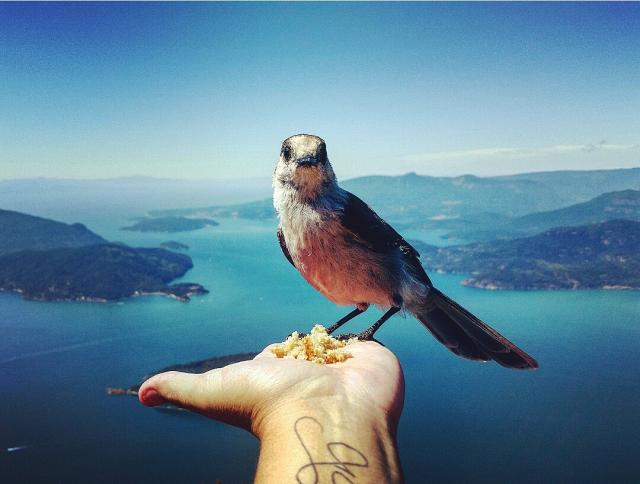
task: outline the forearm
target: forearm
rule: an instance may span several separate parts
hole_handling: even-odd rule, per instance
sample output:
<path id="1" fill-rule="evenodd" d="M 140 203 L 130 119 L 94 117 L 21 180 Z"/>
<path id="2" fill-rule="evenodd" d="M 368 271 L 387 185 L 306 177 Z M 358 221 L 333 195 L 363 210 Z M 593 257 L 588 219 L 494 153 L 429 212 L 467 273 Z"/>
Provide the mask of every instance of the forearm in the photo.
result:
<path id="1" fill-rule="evenodd" d="M 258 429 L 261 446 L 255 482 L 262 484 L 290 482 L 300 484 L 331 482 L 357 483 L 378 482 L 398 483 L 403 481 L 397 450 L 394 426 L 383 412 L 369 408 L 355 407 L 350 403 L 333 399 L 314 399 L 276 410 Z"/>

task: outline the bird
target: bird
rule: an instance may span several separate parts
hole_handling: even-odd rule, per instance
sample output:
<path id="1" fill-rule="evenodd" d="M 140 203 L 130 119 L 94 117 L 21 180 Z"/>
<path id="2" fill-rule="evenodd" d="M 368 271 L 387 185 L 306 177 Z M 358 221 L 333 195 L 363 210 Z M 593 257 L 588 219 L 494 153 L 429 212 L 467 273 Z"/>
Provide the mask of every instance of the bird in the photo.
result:
<path id="1" fill-rule="evenodd" d="M 374 335 L 384 322 L 401 310 L 413 314 L 439 342 L 456 355 L 472 360 L 487 361 L 492 360 L 504 367 L 518 369 L 534 369 L 538 367 L 536 360 L 434 286 L 420 262 L 419 252 L 361 199 L 339 186 L 327 153 L 326 142 L 315 134 L 297 134 L 282 141 L 280 155 L 273 174 L 273 203 L 278 216 L 277 238 L 285 257 L 311 286 L 335 304 L 355 307 L 351 312 L 326 329 L 329 335 L 373 305 L 387 310 L 380 318 L 357 337 L 362 340 L 374 340 Z"/>

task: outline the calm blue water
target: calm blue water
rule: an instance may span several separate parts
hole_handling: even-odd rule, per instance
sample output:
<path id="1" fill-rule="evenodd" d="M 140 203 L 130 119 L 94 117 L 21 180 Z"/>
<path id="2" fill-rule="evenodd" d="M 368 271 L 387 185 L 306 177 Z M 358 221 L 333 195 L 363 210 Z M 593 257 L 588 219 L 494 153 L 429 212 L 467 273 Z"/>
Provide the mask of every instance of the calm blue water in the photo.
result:
<path id="1" fill-rule="evenodd" d="M 104 387 L 132 385 L 152 369 L 220 354 L 257 350 L 297 329 L 308 329 L 313 322 L 330 323 L 345 313 L 314 292 L 284 259 L 277 244 L 272 223 L 225 221 L 218 227 L 183 235 L 138 234 L 116 230 L 127 221 L 84 220 L 88 226 L 106 237 L 138 245 L 155 245 L 169 238 L 190 244 L 195 267 L 184 279 L 202 283 L 212 292 L 187 304 L 160 297 L 139 298 L 111 304 L 26 302 L 14 295 L 0 293 L 0 482 L 39 480 L 62 482 L 114 481 L 125 482 L 251 482 L 259 445 L 249 433 L 195 416 L 168 414 L 141 407 L 133 397 L 106 397 Z M 537 358 L 542 367 L 536 372 L 513 372 L 492 364 L 477 364 L 450 356 L 414 319 L 393 318 L 379 333 L 380 339 L 398 355 L 405 372 L 407 388 L 406 403 L 399 433 L 400 454 L 408 482 L 567 482 L 638 481 L 640 477 L 640 371 L 640 294 L 636 292 L 488 292 L 459 286 L 459 277 L 432 275 L 438 286 L 503 332 Z M 350 330 L 362 330 L 379 314 L 373 309 L 352 323 Z M 27 445 L 25 450 L 7 454 L 4 448 Z"/>

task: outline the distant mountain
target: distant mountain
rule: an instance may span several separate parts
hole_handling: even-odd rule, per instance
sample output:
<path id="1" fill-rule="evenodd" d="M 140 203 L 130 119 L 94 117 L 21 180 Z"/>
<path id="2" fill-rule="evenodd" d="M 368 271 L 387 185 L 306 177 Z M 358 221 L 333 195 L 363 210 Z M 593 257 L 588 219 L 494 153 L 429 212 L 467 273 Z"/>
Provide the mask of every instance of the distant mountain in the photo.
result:
<path id="1" fill-rule="evenodd" d="M 470 274 L 470 278 L 462 284 L 489 289 L 566 289 L 589 288 L 629 288 L 640 289 L 640 222 L 627 220 L 613 220 L 605 222 L 580 226 L 555 228 L 534 236 L 510 240 L 502 240 L 439 248 L 416 241 L 416 247 L 422 255 L 421 259 L 426 268 L 436 271 Z"/>
<path id="2" fill-rule="evenodd" d="M 166 216 L 168 217 L 148 218 L 144 218 L 130 226 L 124 227 L 120 230 L 147 232 L 166 232 L 170 233 L 191 231 L 201 229 L 208 226 L 218 226 L 218 222 L 208 218 L 190 218 L 175 216 Z"/>
<path id="3" fill-rule="evenodd" d="M 28 299 L 39 300 L 86 300 L 109 301 L 149 293 L 162 293 L 184 301 L 188 300 L 190 295 L 206 293 L 206 289 L 197 284 L 185 283 L 169 285 L 170 281 L 185 274 L 193 265 L 190 257 L 163 249 L 149 248 L 133 248 L 119 244 L 103 244 L 91 246 L 34 251 L 30 250 L 0 255 L 0 290 L 18 292 Z"/>
<path id="4" fill-rule="evenodd" d="M 21 250 L 38 250 L 68 247 L 78 247 L 96 244 L 107 243 L 105 239 L 87 229 L 84 225 L 77 223 L 71 225 L 43 218 L 12 211 L 0 210 L 0 255 Z"/>
<path id="5" fill-rule="evenodd" d="M 503 218 L 523 216 L 530 213 L 553 210 L 589 200 L 607 191 L 634 189 L 640 191 L 640 168 L 629 169 L 569 172 L 554 172 L 532 173 L 503 177 L 478 177 L 469 175 L 456 177 L 430 177 L 411 174 L 399 177 L 363 177 L 346 181 L 343 186 L 364 200 L 382 215 L 391 221 L 415 223 L 426 223 L 439 228 L 457 224 L 457 219 L 465 219 L 472 222 L 480 216 L 488 216 L 489 220 L 498 221 Z"/>
<path id="6" fill-rule="evenodd" d="M 531 212 L 555 208 L 567 203 L 566 197 L 543 184 L 526 180 L 506 180 L 495 177 L 484 178 L 470 175 L 454 177 L 430 177 L 412 173 L 398 177 L 378 176 L 364 177 L 348 180 L 342 185 L 348 190 L 354 193 L 388 218 L 398 221 L 410 221 L 425 220 L 442 221 L 480 212 L 495 213 L 506 216 L 515 216 Z"/>
<path id="7" fill-rule="evenodd" d="M 489 240 L 497 238 L 512 238 L 520 236 L 535 234 L 554 227 L 586 224 L 618 219 L 623 219 L 640 221 L 640 190 L 625 190 L 621 191 L 606 193 L 588 201 L 555 210 L 534 213 L 514 218 L 503 218 L 497 217 L 492 220 L 485 220 L 481 217 L 475 217 L 473 221 L 464 221 L 465 223 L 450 224 L 448 236 L 468 240 Z"/>
<path id="8" fill-rule="evenodd" d="M 538 212 L 554 210 L 587 201 L 607 191 L 640 190 L 640 168 L 611 170 L 547 172 L 485 178 L 470 175 L 454 177 L 434 177 L 418 175 L 413 173 L 401 176 L 367 176 L 344 181 L 342 186 L 363 199 L 382 216 L 390 222 L 399 226 L 422 227 L 455 231 L 475 226 L 479 230 L 499 224 L 506 223 L 512 218 Z M 271 199 L 256 202 L 226 206 L 219 205 L 189 209 L 154 211 L 152 215 L 210 216 L 221 217 L 228 216 L 261 219 L 274 217 Z"/>
<path id="9" fill-rule="evenodd" d="M 603 193 L 631 189 L 640 190 L 640 167 L 627 169 L 595 170 L 586 170 L 538 172 L 513 175 L 496 177 L 498 179 L 516 181 L 527 180 L 545 185 L 557 193 L 563 194 L 563 197 L 572 203 L 589 200 Z"/>
<path id="10" fill-rule="evenodd" d="M 111 217 L 119 217 L 143 214 L 152 209 L 187 207 L 206 205 L 246 202 L 270 196 L 271 190 L 271 181 L 268 175 L 262 178 L 222 179 L 209 179 L 205 178 L 186 180 L 138 176 L 106 179 L 67 179 L 41 178 L 6 180 L 0 180 L 0 207 L 69 222 L 83 219 L 87 213 L 101 213 Z"/>
<path id="11" fill-rule="evenodd" d="M 640 221 L 640 190 L 625 190 L 606 193 L 588 201 L 552 211 L 529 214 L 513 220 L 512 225 L 515 229 L 535 233 L 554 227 L 570 225 L 581 225 L 618 219 L 623 219 Z"/>

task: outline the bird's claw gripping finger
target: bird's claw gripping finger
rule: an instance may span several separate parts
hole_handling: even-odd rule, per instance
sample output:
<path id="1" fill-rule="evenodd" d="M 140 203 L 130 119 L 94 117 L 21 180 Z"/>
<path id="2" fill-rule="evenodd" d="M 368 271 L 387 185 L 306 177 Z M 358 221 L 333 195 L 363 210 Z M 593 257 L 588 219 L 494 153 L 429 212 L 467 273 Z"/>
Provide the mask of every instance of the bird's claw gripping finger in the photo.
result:
<path id="1" fill-rule="evenodd" d="M 381 345 L 382 346 L 386 346 L 378 340 L 373 337 L 373 334 L 368 332 L 369 331 L 365 331 L 358 334 L 352 333 L 347 333 L 337 336 L 336 335 L 336 339 L 343 341 L 347 341 L 353 338 L 357 338 L 359 342 L 360 341 L 372 341 Z"/>
<path id="2" fill-rule="evenodd" d="M 359 340 L 359 335 L 352 333 L 346 333 L 334 337 L 340 341 L 347 341 L 350 339 L 354 338 L 358 338 Z"/>

